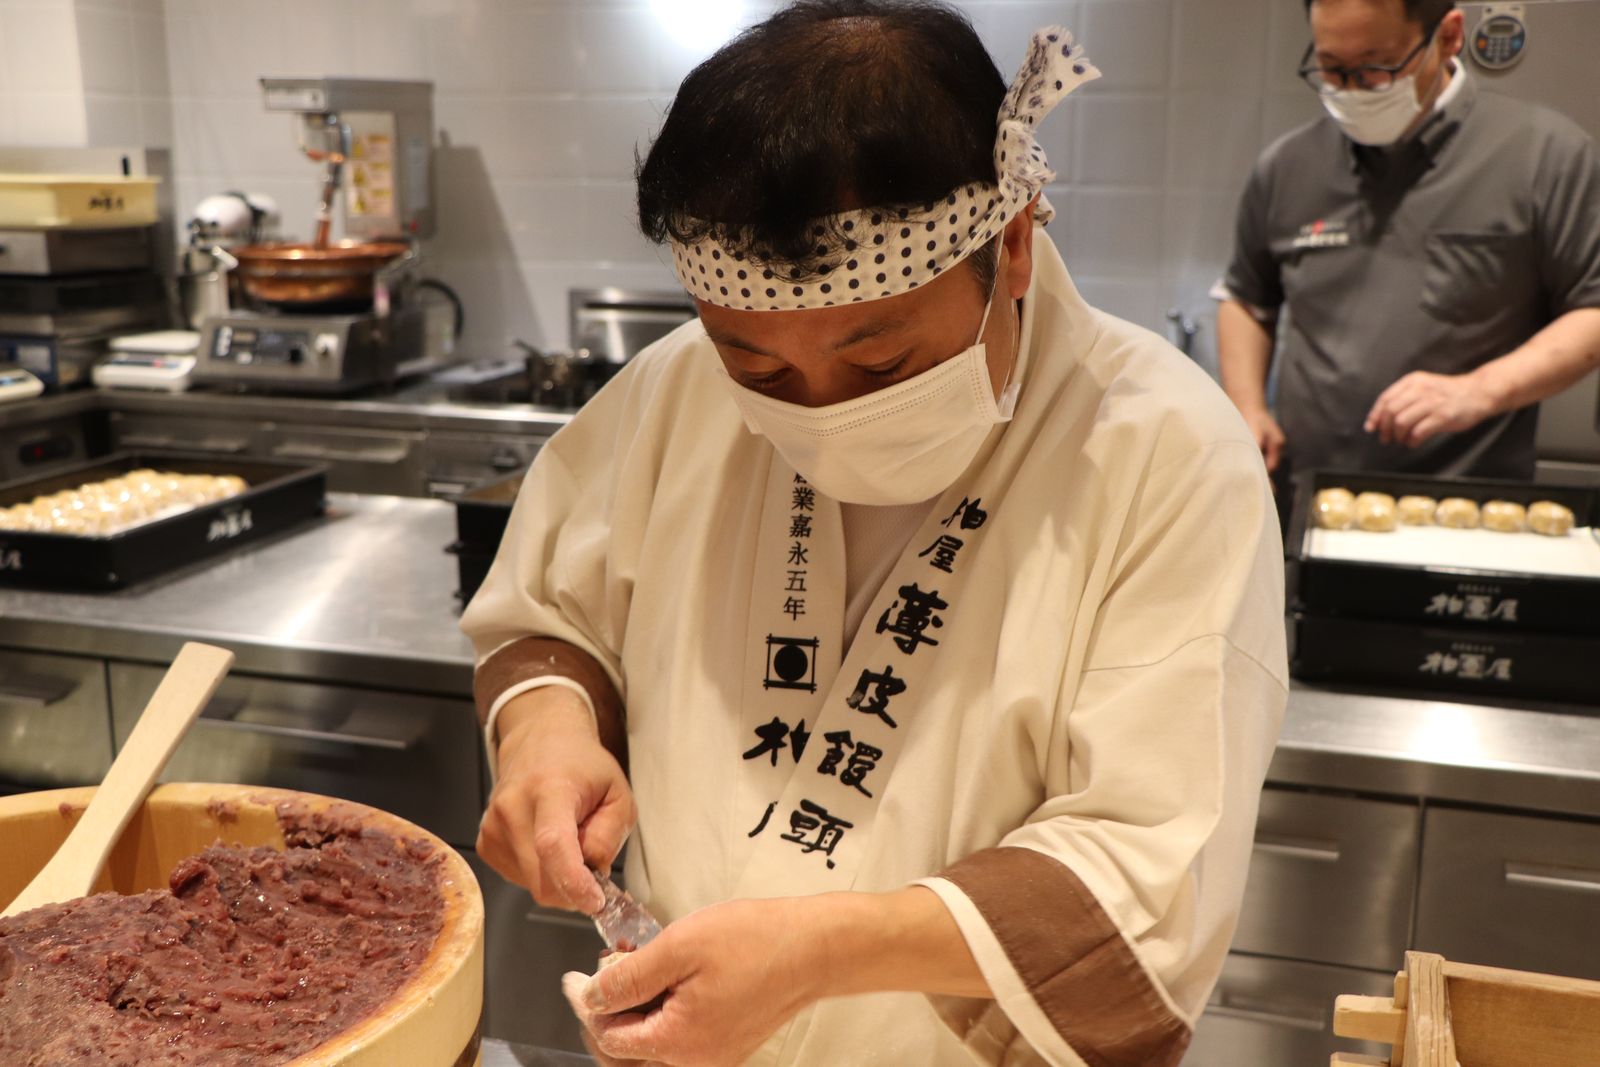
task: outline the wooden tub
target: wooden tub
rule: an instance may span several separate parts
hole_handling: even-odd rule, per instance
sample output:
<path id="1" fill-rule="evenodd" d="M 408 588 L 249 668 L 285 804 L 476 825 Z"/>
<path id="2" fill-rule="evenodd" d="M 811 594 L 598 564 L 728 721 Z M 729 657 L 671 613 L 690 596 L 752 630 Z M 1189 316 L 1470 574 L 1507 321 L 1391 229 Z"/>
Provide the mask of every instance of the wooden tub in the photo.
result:
<path id="1" fill-rule="evenodd" d="M 113 890 L 126 895 L 164 887 L 176 862 L 217 842 L 284 849 L 284 840 L 274 806 L 291 800 L 314 812 L 336 804 L 343 811 L 358 813 L 367 824 L 394 836 L 425 839 L 445 856 L 439 881 L 445 913 L 438 939 L 416 974 L 378 1010 L 291 1063 L 291 1067 L 465 1067 L 480 1063 L 480 1021 L 483 999 L 483 904 L 476 879 L 465 861 L 439 839 L 414 824 L 377 809 L 307 793 L 253 786 L 174 783 L 154 789 L 115 847 L 95 891 Z M 0 901 L 8 901 L 21 891 L 60 845 L 94 794 L 93 786 L 0 797 Z"/>

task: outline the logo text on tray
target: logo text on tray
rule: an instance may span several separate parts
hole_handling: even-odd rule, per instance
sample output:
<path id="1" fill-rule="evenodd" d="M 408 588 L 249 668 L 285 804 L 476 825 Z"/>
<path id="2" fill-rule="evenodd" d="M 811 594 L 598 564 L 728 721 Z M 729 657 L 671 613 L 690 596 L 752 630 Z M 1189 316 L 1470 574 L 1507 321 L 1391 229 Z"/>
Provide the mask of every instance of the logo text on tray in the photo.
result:
<path id="1" fill-rule="evenodd" d="M 1424 610 L 1426 615 L 1444 617 L 1457 617 L 1474 621 L 1492 621 L 1517 622 L 1518 598 L 1497 599 L 1490 595 L 1472 594 L 1462 596 L 1445 593 L 1440 593 L 1433 596 Z"/>
<path id="2" fill-rule="evenodd" d="M 1431 652 L 1426 654 L 1418 669 L 1419 673 L 1440 676 L 1451 676 L 1466 680 L 1491 680 L 1512 681 L 1513 658 L 1509 657 L 1498 657 L 1491 659 L 1489 654 L 1474 652 L 1457 653 L 1451 652 Z"/>
<path id="3" fill-rule="evenodd" d="M 241 509 L 221 514 L 212 520 L 208 530 L 206 539 L 208 543 L 235 538 L 254 528 L 250 509 Z"/>

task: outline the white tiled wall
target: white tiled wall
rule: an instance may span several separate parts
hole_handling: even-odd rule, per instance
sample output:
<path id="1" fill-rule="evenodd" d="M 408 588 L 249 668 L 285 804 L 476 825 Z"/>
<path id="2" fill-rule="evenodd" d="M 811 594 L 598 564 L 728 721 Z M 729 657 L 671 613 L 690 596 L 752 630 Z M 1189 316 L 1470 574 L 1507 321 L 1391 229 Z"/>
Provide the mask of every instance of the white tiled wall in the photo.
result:
<path id="1" fill-rule="evenodd" d="M 680 79 L 713 44 L 678 40 L 685 30 L 708 31 L 717 10 L 739 9 L 745 23 L 764 16 L 776 0 L 154 0 L 0 0 L 0 142 L 172 144 L 180 211 L 209 193 L 237 187 L 266 192 L 280 201 L 290 233 L 306 234 L 317 190 L 315 170 L 296 153 L 290 118 L 264 112 L 256 79 L 264 74 L 421 78 L 435 82 L 440 235 L 427 248 L 435 273 L 460 288 L 468 303 L 469 341 L 475 354 L 502 355 L 514 336 L 538 344 L 565 344 L 567 288 L 599 284 L 674 286 L 661 254 L 633 232 L 631 180 L 635 149 L 645 149 Z M 1049 191 L 1060 215 L 1051 231 L 1087 296 L 1109 310 L 1163 331 L 1166 309 L 1176 307 L 1203 320 L 1196 356 L 1214 362 L 1208 287 L 1225 258 L 1238 188 L 1264 143 L 1315 114 L 1316 101 L 1292 76 L 1306 34 L 1301 0 L 960 0 L 1007 74 L 1016 68 L 1032 28 L 1061 21 L 1076 31 L 1106 75 L 1052 115 L 1041 134 L 1062 182 Z M 674 21 L 660 13 L 669 7 L 692 14 Z"/>
<path id="2" fill-rule="evenodd" d="M 84 144 L 86 122 L 73 0 L 0 0 L 0 143 L 48 146 L 74 146 Z"/>

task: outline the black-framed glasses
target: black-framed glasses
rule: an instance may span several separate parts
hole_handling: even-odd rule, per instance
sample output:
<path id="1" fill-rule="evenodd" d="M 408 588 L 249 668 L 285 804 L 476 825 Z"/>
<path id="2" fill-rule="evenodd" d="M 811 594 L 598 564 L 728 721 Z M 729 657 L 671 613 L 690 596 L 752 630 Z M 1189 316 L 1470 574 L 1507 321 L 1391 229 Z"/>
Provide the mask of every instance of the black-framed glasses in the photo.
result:
<path id="1" fill-rule="evenodd" d="M 1383 92 L 1391 88 L 1403 70 L 1428 48 L 1440 27 L 1436 24 L 1401 62 L 1393 66 L 1366 65 L 1349 68 L 1339 67 L 1325 67 L 1311 62 L 1316 43 L 1308 44 L 1297 73 L 1313 90 L 1323 94 L 1349 89 Z"/>

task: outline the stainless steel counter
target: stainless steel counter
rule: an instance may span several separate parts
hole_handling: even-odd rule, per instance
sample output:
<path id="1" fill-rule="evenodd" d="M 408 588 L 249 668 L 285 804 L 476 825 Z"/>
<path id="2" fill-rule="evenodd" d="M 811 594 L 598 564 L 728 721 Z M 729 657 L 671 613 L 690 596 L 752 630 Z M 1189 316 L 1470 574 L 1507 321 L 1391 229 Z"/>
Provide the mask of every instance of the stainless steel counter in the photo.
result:
<path id="1" fill-rule="evenodd" d="M 1595 816 L 1600 816 L 1600 709 L 1553 705 L 1501 706 L 1320 688 L 1294 683 L 1277 751 L 1269 770 L 1269 780 L 1282 783 Z"/>
<path id="2" fill-rule="evenodd" d="M 353 427 L 367 426 L 394 429 L 436 429 L 550 435 L 570 421 L 571 412 L 521 404 L 463 403 L 450 400 L 444 387 L 430 380 L 421 380 L 375 398 L 331 399 L 311 397 L 263 396 L 204 391 L 172 394 L 123 390 L 80 390 L 0 405 L 0 429 L 99 411 L 119 411 L 235 417 L 243 420 L 332 423 Z"/>
<path id="3" fill-rule="evenodd" d="M 166 577 L 112 595 L 0 591 L 0 645 L 160 663 L 169 661 L 185 640 L 198 639 L 223 645 L 237 652 L 235 671 L 458 695 L 471 693 L 471 647 L 457 627 L 455 558 L 443 551 L 455 538 L 453 507 L 445 503 L 411 498 L 330 494 L 328 513 L 269 542 L 172 573 Z"/>
<path id="4" fill-rule="evenodd" d="M 453 508 L 442 502 L 410 498 L 330 494 L 329 516 L 263 545 L 176 573 L 160 581 L 111 596 L 0 591 L 0 646 L 162 663 L 187 639 L 225 644 L 239 655 L 235 671 L 463 696 L 471 692 L 471 649 L 458 630 L 455 560 L 443 550 L 454 539 Z M 1501 707 L 1295 686 L 1269 779 L 1287 784 L 1600 816 L 1600 714 L 1553 706 Z"/>
<path id="5" fill-rule="evenodd" d="M 431 429 L 507 433 L 524 432 L 548 437 L 571 420 L 570 412 L 522 404 L 464 403 L 450 400 L 444 387 L 426 379 L 375 398 L 334 399 L 234 394 L 202 391 L 168 394 L 121 391 L 98 391 L 88 394 L 100 410 L 235 417 L 253 421 L 312 422 L 345 426 L 408 430 Z"/>

